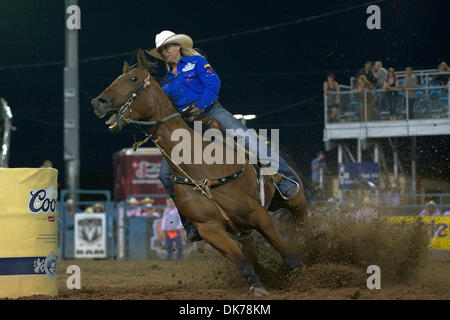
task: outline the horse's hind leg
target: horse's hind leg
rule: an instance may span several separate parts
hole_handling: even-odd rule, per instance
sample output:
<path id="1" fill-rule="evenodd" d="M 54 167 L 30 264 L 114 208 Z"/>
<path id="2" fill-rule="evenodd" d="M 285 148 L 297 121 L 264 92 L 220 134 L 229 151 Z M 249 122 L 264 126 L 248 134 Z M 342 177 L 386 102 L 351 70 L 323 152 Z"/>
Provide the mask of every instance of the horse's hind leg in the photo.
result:
<path id="1" fill-rule="evenodd" d="M 283 208 L 288 209 L 295 218 L 296 218 L 297 222 L 302 222 L 307 215 L 308 211 L 308 205 L 303 186 L 301 185 L 299 190 L 295 196 L 291 200 L 286 200 L 282 199 L 278 193 L 275 193 L 274 197 L 269 207 L 269 210 L 274 211 L 278 210 L 279 208 Z"/>
<path id="2" fill-rule="evenodd" d="M 263 236 L 281 255 L 283 259 L 284 263 L 292 269 L 298 268 L 302 268 L 303 264 L 301 260 L 294 252 L 290 250 L 286 242 L 284 241 L 279 232 L 272 217 L 266 209 L 262 207 L 257 211 L 256 220 L 256 228 Z"/>
<path id="3" fill-rule="evenodd" d="M 231 238 L 221 225 L 215 226 L 205 223 L 201 223 L 196 226 L 201 237 L 216 249 L 222 253 L 228 259 L 235 264 L 237 268 L 248 283 L 252 292 L 253 292 L 255 296 L 260 296 L 269 295 L 269 294 L 257 276 L 251 263 L 246 259 L 237 245 Z"/>

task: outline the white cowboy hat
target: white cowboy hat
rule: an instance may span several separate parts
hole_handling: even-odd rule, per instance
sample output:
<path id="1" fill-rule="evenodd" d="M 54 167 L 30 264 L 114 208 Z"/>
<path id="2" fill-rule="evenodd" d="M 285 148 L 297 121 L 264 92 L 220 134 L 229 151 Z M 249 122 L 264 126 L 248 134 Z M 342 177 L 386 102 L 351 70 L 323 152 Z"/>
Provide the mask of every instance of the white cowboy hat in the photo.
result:
<path id="1" fill-rule="evenodd" d="M 175 34 L 173 31 L 165 30 L 155 36 L 155 45 L 156 47 L 150 50 L 146 50 L 146 52 L 154 57 L 159 59 L 164 60 L 158 52 L 158 48 L 162 46 L 167 44 L 174 43 L 186 48 L 193 48 L 193 41 L 188 35 L 182 34 Z"/>

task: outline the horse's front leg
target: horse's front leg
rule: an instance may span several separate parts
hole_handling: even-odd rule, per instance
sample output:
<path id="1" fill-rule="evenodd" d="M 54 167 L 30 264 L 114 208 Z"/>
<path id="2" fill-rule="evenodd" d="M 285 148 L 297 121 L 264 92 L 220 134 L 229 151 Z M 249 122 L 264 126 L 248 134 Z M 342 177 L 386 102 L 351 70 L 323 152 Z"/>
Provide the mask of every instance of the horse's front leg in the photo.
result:
<path id="1" fill-rule="evenodd" d="M 206 223 L 198 223 L 196 226 L 201 237 L 216 249 L 220 251 L 224 256 L 234 263 L 239 271 L 249 284 L 250 288 L 254 295 L 260 297 L 269 295 L 269 294 L 257 276 L 252 265 L 242 253 L 240 249 L 237 245 L 227 233 L 224 226 L 218 223 L 213 223 L 210 222 Z"/>

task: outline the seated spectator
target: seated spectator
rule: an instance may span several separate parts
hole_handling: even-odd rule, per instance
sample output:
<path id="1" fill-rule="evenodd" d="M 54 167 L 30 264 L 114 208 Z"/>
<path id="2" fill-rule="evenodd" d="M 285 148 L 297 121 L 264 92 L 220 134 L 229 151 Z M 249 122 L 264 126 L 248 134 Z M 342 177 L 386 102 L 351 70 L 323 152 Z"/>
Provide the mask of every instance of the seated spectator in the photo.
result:
<path id="1" fill-rule="evenodd" d="M 406 89 L 416 88 L 418 83 L 418 81 L 417 77 L 413 74 L 413 70 L 410 66 L 405 69 L 405 74 L 404 83 L 399 87 Z M 416 100 L 415 96 L 417 91 L 415 90 L 410 90 L 406 93 L 408 94 L 407 104 L 408 102 L 408 107 L 409 119 L 414 119 L 413 108 Z"/>
<path id="2" fill-rule="evenodd" d="M 450 70 L 446 62 L 441 62 L 438 67 L 438 71 L 443 74 L 440 74 L 436 75 L 432 78 L 432 82 L 440 84 L 441 86 L 445 86 L 447 85 L 450 73 Z"/>
<path id="3" fill-rule="evenodd" d="M 324 81 L 323 86 L 323 91 L 325 95 L 326 93 L 327 99 L 327 109 L 329 112 L 330 117 L 329 122 L 335 122 L 339 121 L 339 86 L 335 79 L 334 74 L 329 74 L 326 81 Z"/>
<path id="4" fill-rule="evenodd" d="M 427 202 L 425 207 L 419 215 L 420 216 L 424 217 L 425 216 L 440 216 L 440 211 L 437 205 L 434 201 L 430 201 L 428 202 Z"/>
<path id="5" fill-rule="evenodd" d="M 384 84 L 387 79 L 388 75 L 388 71 L 384 68 L 381 61 L 376 61 L 373 67 L 372 72 L 376 80 L 375 88 L 378 89 L 382 89 Z"/>
<path id="6" fill-rule="evenodd" d="M 388 91 L 384 93 L 383 105 L 388 108 L 391 114 L 391 120 L 395 120 L 396 118 L 396 112 L 398 89 L 400 88 L 398 80 L 396 76 L 395 71 L 393 68 L 389 68 L 387 78 L 385 82 L 384 81 L 383 89 Z"/>
<path id="7" fill-rule="evenodd" d="M 135 198 L 133 197 L 129 199 L 127 203 L 127 216 L 129 217 L 133 217 L 137 216 L 140 210 L 139 205 L 139 201 Z"/>
<path id="8" fill-rule="evenodd" d="M 377 218 L 378 218 L 378 213 L 376 209 L 372 207 L 371 206 L 371 202 L 370 200 L 367 196 L 363 201 L 363 207 L 359 209 L 356 213 L 356 222 L 359 223 L 365 223 L 370 222 Z"/>
<path id="9" fill-rule="evenodd" d="M 361 69 L 356 73 L 355 78 L 357 79 L 362 75 L 366 76 L 365 77 L 372 86 L 372 87 L 376 85 L 377 81 L 372 72 L 373 64 L 371 61 L 367 61 L 362 69 Z"/>
<path id="10" fill-rule="evenodd" d="M 93 208 L 93 212 L 96 213 L 104 213 L 105 211 L 105 207 L 104 205 L 100 203 L 95 203 L 97 204 L 94 204 Z"/>
<path id="11" fill-rule="evenodd" d="M 358 100 L 360 104 L 360 116 L 361 122 L 366 121 L 366 109 L 367 111 L 367 121 L 371 121 L 373 117 L 373 112 L 375 101 L 375 96 L 372 91 L 373 87 L 371 83 L 367 79 L 363 74 L 357 80 L 357 86 L 355 90 L 359 91 L 358 96 Z"/>

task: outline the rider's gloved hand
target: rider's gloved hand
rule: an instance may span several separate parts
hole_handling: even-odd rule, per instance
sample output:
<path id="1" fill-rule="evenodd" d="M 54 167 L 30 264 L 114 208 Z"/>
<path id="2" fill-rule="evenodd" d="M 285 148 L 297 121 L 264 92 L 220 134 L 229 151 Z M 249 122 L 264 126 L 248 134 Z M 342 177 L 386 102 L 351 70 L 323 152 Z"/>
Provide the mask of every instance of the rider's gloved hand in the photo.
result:
<path id="1" fill-rule="evenodd" d="M 191 122 L 195 121 L 202 112 L 202 110 L 196 107 L 194 106 L 196 105 L 191 105 L 182 110 L 181 113 L 182 116 L 186 121 Z"/>

